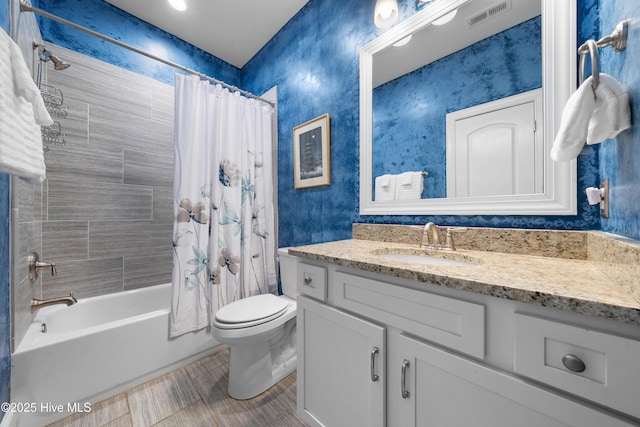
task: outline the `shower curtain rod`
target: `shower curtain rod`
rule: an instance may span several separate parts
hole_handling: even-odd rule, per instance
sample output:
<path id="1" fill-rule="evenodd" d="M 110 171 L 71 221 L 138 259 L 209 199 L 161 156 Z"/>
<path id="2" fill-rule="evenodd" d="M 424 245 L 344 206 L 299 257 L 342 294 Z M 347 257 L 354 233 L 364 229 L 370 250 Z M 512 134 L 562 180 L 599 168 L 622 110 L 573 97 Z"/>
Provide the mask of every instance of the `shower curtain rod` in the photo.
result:
<path id="1" fill-rule="evenodd" d="M 33 7 L 22 0 L 20 0 L 20 12 L 31 12 L 81 31 L 106 41 L 160 62 L 190 74 L 195 75 L 202 79 L 207 80 L 225 87 L 229 89 L 240 93 L 248 97 L 256 99 L 275 107 L 274 103 L 234 86 L 181 65 L 159 57 L 110 37 L 57 16 L 38 8 Z"/>

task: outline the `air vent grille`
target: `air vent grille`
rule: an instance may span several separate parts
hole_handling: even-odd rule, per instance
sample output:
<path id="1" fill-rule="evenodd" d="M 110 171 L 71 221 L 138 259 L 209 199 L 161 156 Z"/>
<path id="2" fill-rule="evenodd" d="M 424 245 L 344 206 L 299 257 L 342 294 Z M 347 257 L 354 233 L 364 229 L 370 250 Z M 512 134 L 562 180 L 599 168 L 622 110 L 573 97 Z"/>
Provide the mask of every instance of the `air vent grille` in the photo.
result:
<path id="1" fill-rule="evenodd" d="M 480 24 L 493 17 L 494 17 L 511 9 L 511 0 L 503 0 L 476 14 L 469 18 L 468 19 L 468 23 L 469 29 Z"/>

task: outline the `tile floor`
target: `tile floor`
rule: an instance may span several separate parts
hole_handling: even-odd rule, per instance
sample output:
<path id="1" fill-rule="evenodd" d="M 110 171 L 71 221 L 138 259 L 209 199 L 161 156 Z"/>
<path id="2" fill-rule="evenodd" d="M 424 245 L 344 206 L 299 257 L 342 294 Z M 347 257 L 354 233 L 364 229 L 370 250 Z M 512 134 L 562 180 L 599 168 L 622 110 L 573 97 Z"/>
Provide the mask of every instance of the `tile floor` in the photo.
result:
<path id="1" fill-rule="evenodd" d="M 116 427 L 210 427 L 214 426 L 247 427 L 303 427 L 308 425 L 296 416 L 296 377 L 294 372 L 266 392 L 250 400 L 238 401 L 227 396 L 229 350 L 223 350 L 170 373 L 161 376 L 113 397 L 92 405 L 92 412 L 72 415 L 50 425 L 49 427 L 97 427 L 101 426 Z"/>

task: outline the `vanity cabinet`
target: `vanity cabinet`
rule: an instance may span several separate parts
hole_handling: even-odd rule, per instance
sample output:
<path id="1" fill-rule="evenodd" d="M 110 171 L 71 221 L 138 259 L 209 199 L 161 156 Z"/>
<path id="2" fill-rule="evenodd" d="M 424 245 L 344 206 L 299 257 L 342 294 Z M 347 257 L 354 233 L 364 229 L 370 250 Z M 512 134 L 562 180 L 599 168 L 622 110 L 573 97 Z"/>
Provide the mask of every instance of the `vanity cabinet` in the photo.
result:
<path id="1" fill-rule="evenodd" d="M 575 401 L 529 383 L 517 377 L 404 335 L 400 336 L 401 360 L 394 361 L 394 368 L 389 367 L 389 373 L 395 369 L 399 373 L 395 395 L 388 398 L 400 401 L 400 407 L 394 420 L 389 420 L 389 426 L 418 426 L 531 427 L 590 426 L 595 427 L 632 425 L 613 418 Z M 389 383 L 394 383 L 395 379 L 389 378 Z"/>
<path id="2" fill-rule="evenodd" d="M 555 340 L 561 342 L 562 327 L 544 328 L 530 321 L 526 305 L 461 291 L 440 290 L 433 286 L 326 263 L 298 260 L 298 415 L 312 426 L 336 427 L 345 426 L 472 426 L 503 427 L 571 426 L 590 427 L 639 425 L 638 421 L 597 405 L 604 406 L 634 416 L 634 409 L 626 404 L 637 397 L 639 387 L 634 373 L 627 382 L 616 374 L 615 393 L 627 392 L 630 396 L 621 400 L 607 390 L 609 401 L 591 395 L 587 383 L 592 379 L 580 377 L 586 392 L 564 386 L 562 367 L 551 368 L 559 371 L 557 378 L 550 371 L 539 342 L 551 342 L 540 337 L 555 331 Z M 612 349 L 610 355 L 628 348 L 637 356 L 640 352 L 638 340 L 602 339 L 602 344 L 617 343 L 620 349 Z M 581 340 L 590 338 L 571 334 L 584 349 L 589 347 Z M 596 350 L 584 356 L 590 366 Z M 568 350 L 554 348 L 548 352 Z"/>
<path id="3" fill-rule="evenodd" d="M 298 359 L 304 361 L 298 365 L 297 376 L 298 410 L 307 422 L 315 426 L 366 426 L 383 427 L 385 423 L 385 328 L 374 323 L 341 311 L 303 296 L 299 296 L 297 302 Z"/>

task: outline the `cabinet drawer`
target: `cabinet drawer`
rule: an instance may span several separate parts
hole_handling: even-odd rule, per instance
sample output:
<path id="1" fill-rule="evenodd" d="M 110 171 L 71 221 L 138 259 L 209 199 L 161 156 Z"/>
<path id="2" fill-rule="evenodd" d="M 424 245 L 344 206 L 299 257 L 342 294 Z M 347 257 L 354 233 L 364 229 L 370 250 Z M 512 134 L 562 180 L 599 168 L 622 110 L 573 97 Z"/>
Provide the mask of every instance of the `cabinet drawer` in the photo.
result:
<path id="1" fill-rule="evenodd" d="M 299 294 L 310 296 L 320 300 L 325 301 L 327 297 L 327 279 L 326 268 L 308 264 L 303 262 L 298 262 L 297 269 L 297 290 Z"/>
<path id="2" fill-rule="evenodd" d="M 637 388 L 640 383 L 640 371 L 637 367 L 637 362 L 640 358 L 640 342 L 630 339 L 605 333 L 522 314 L 516 313 L 515 372 L 636 417 L 640 417 Z"/>
<path id="3" fill-rule="evenodd" d="M 336 272 L 331 281 L 331 293 L 335 304 L 378 321 L 398 328 L 408 333 L 467 354 L 480 359 L 484 358 L 485 317 L 483 305 L 463 301 L 391 284 L 344 273 Z"/>

